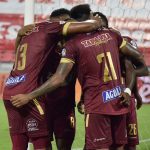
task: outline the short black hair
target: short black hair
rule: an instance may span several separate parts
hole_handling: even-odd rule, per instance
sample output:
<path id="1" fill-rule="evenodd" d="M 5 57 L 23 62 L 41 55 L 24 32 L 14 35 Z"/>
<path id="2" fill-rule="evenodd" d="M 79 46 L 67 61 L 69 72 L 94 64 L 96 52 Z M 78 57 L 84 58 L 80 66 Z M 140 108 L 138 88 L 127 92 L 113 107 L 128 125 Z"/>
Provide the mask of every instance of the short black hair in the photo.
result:
<path id="1" fill-rule="evenodd" d="M 70 11 L 69 10 L 64 8 L 59 8 L 61 9 L 57 9 L 53 11 L 52 12 L 50 16 L 51 17 L 57 17 L 62 15 L 66 15 L 66 14 L 70 16 Z"/>
<path id="2" fill-rule="evenodd" d="M 99 15 L 97 16 L 100 16 L 103 21 L 105 22 L 107 28 L 108 26 L 108 19 L 107 18 L 103 13 L 99 12 L 95 12 L 94 11 L 93 16 Z"/>
<path id="3" fill-rule="evenodd" d="M 90 7 L 90 5 L 88 4 L 80 4 L 82 5 L 78 5 L 72 8 L 70 11 L 71 18 L 72 18 L 78 21 L 84 21 L 88 19 L 89 19 L 91 10 Z"/>

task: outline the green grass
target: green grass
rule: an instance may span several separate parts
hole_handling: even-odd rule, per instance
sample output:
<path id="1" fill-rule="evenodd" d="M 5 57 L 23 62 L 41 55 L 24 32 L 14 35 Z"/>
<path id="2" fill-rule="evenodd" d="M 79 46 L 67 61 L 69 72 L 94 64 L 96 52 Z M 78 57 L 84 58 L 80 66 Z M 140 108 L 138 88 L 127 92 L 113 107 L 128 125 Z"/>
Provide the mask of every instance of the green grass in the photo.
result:
<path id="1" fill-rule="evenodd" d="M 139 129 L 140 140 L 141 142 L 139 146 L 138 145 L 138 150 L 150 150 L 150 115 L 150 105 L 143 105 L 143 107 L 138 111 Z M 5 109 L 3 105 L 2 101 L 0 101 L 0 150 L 11 150 L 11 143 L 8 130 L 8 125 L 6 113 Z M 81 150 L 83 146 L 84 144 L 84 117 L 80 115 L 80 114 L 76 112 L 77 119 L 77 123 L 76 136 L 73 146 L 73 149 L 76 150 Z M 56 148 L 54 143 L 53 141 L 54 149 L 55 150 L 56 150 Z M 81 149 L 79 149 L 80 147 Z"/>
<path id="2" fill-rule="evenodd" d="M 5 109 L 1 100 L 0 101 L 0 150 L 11 150 L 11 143 L 9 134 L 8 129 L 8 124 L 7 117 Z"/>
<path id="3" fill-rule="evenodd" d="M 140 144 L 138 148 L 138 150 L 150 150 L 150 105 L 143 105 L 143 106 L 138 112 L 138 122 L 139 130 Z"/>

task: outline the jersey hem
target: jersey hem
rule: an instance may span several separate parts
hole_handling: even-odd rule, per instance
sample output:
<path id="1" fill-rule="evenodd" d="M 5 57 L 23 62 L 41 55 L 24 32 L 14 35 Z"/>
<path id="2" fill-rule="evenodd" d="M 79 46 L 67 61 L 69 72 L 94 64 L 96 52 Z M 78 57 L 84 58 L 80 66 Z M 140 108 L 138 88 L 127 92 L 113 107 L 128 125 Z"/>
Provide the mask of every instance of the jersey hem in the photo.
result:
<path id="1" fill-rule="evenodd" d="M 114 113 L 110 112 L 111 113 L 107 112 L 100 112 L 88 111 L 84 113 L 86 114 L 95 114 L 108 115 L 121 115 L 126 114 L 130 111 L 128 110 L 126 110 L 122 112 L 115 112 L 117 113 L 112 112 Z"/>

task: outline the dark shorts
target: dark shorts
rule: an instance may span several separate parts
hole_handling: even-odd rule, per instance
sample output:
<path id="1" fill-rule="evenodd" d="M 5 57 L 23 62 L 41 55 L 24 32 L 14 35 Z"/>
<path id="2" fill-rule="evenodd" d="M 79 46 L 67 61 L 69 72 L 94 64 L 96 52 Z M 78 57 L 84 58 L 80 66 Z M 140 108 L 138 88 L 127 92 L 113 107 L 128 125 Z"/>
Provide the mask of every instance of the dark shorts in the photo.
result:
<path id="1" fill-rule="evenodd" d="M 139 143 L 138 131 L 137 116 L 136 111 L 135 100 L 133 97 L 131 100 L 130 107 L 130 111 L 127 115 L 127 122 L 126 120 L 127 124 L 127 133 L 128 141 L 128 145 L 133 146 L 138 145 Z"/>
<path id="2" fill-rule="evenodd" d="M 32 101 L 30 102 L 26 105 L 20 108 L 15 108 L 9 100 L 4 100 L 4 104 L 8 115 L 9 127 L 11 136 L 12 135 L 14 135 L 22 133 L 26 133 L 29 138 L 33 138 L 44 136 L 48 136 L 49 134 L 47 123 L 47 121 L 45 113 L 45 105 L 43 100 L 39 100 L 34 102 Z"/>
<path id="3" fill-rule="evenodd" d="M 86 133 L 85 142 L 85 146 L 87 150 L 90 149 L 97 149 L 108 148 L 113 144 L 118 145 L 124 145 L 127 143 L 126 130 L 126 115 L 118 115 L 114 116 L 97 114 L 88 114 L 86 115 L 85 124 L 85 129 Z"/>
<path id="4" fill-rule="evenodd" d="M 56 107 L 53 105 L 47 105 L 47 114 L 48 122 L 48 126 L 50 133 L 51 140 L 53 140 L 53 135 L 54 135 L 56 139 L 65 139 L 74 140 L 75 134 L 76 121 L 75 116 L 75 108 L 73 107 L 68 108 L 64 108 L 60 106 L 56 105 Z"/>

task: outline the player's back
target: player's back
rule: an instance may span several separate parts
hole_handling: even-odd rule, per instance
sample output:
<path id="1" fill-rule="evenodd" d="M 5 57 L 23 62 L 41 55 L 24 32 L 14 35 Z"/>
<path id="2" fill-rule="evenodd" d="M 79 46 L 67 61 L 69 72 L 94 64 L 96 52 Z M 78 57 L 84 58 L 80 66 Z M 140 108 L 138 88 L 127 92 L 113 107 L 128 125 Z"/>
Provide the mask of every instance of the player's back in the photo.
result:
<path id="1" fill-rule="evenodd" d="M 15 63 L 9 77 L 8 78 L 6 82 L 6 84 L 3 95 L 4 99 L 10 99 L 10 96 L 15 95 L 21 93 L 26 93 L 30 92 L 34 89 L 37 88 L 38 84 L 37 79 L 38 79 L 38 75 L 46 61 L 47 57 L 52 50 L 54 50 L 57 44 L 60 39 L 61 35 L 60 33 L 62 30 L 63 25 L 58 22 L 49 22 L 47 21 L 36 24 L 31 33 L 24 37 L 22 39 L 18 48 L 16 52 L 16 58 Z"/>
<path id="2" fill-rule="evenodd" d="M 119 58 L 119 48 L 121 45 L 123 41 L 121 37 L 116 33 L 108 29 L 101 29 L 101 30 L 91 33 L 87 34 L 83 34 L 74 38 L 74 39 L 69 41 L 68 46 L 66 44 L 66 54 L 69 49 L 77 49 L 74 51 L 76 58 L 75 56 L 74 60 L 78 65 L 78 77 L 81 84 L 84 96 L 84 100 L 86 109 L 86 113 L 92 113 L 115 114 L 122 114 L 128 111 L 128 110 L 123 108 L 122 111 L 117 105 L 121 91 L 122 87 L 121 80 L 121 72 Z M 71 58 L 72 56 L 70 53 L 69 57 Z M 76 47 L 73 45 L 77 45 Z"/>

